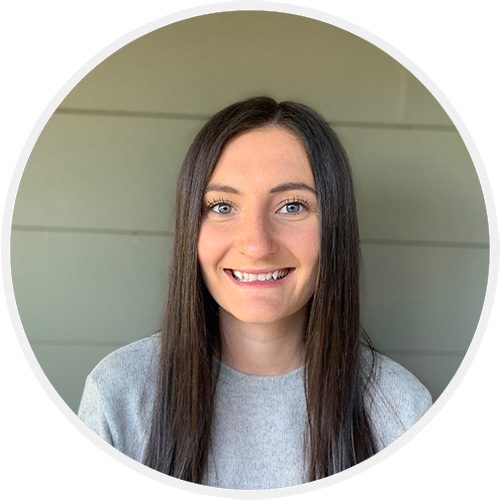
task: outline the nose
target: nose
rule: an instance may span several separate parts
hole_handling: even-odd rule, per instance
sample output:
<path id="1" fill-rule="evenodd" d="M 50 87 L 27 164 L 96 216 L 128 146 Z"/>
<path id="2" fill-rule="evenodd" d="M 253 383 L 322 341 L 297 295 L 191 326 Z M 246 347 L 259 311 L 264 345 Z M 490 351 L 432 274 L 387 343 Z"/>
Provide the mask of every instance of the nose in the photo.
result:
<path id="1" fill-rule="evenodd" d="M 249 215 L 243 219 L 238 231 L 237 242 L 238 249 L 240 253 L 254 260 L 262 260 L 276 253 L 279 248 L 278 242 L 270 220 L 261 214 L 255 213 Z"/>

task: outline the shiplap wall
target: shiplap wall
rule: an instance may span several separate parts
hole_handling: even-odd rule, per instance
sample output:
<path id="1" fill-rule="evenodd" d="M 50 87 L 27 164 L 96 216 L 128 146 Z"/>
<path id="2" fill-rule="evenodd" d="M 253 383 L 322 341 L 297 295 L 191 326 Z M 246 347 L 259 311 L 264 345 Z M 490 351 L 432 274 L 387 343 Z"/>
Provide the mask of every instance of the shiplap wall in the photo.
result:
<path id="1" fill-rule="evenodd" d="M 260 94 L 303 102 L 319 110 L 337 131 L 351 159 L 357 196 L 362 242 L 362 321 L 377 347 L 413 371 L 437 398 L 455 373 L 472 338 L 482 307 L 488 272 L 488 227 L 480 185 L 466 148 L 444 111 L 429 93 L 409 72 L 376 47 L 338 28 L 302 17 L 268 12 L 235 12 L 201 16 L 160 29 L 127 45 L 94 69 L 64 100 L 43 131 L 28 162 L 16 200 L 12 238 L 12 270 L 16 299 L 24 328 L 44 372 L 66 402 L 76 411 L 86 375 L 105 354 L 120 346 L 158 330 L 166 286 L 166 273 L 171 245 L 172 208 L 177 174 L 185 151 L 207 117 L 233 101 Z"/>

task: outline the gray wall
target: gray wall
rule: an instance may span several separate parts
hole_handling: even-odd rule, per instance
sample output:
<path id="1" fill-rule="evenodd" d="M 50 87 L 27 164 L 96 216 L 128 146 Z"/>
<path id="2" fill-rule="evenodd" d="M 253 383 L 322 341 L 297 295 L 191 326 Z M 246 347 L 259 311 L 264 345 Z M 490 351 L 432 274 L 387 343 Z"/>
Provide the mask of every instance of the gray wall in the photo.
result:
<path id="1" fill-rule="evenodd" d="M 203 16 L 160 29 L 124 47 L 93 70 L 62 103 L 45 128 L 29 159 L 16 200 L 12 238 L 12 270 L 17 303 L 24 328 L 44 372 L 71 408 L 77 408 L 86 375 L 99 360 L 110 351 L 133 340 L 150 335 L 159 328 L 171 242 L 172 208 L 177 173 L 183 156 L 194 135 L 210 114 L 238 99 L 261 94 L 304 102 L 320 110 L 338 133 L 351 159 L 357 196 L 362 242 L 362 323 L 380 349 L 413 371 L 438 398 L 458 367 L 474 333 L 483 302 L 488 270 L 488 233 L 486 212 L 477 175 L 463 142 L 441 107 L 414 77 L 389 56 L 355 36 L 321 22 L 287 14 L 240 12 Z"/>

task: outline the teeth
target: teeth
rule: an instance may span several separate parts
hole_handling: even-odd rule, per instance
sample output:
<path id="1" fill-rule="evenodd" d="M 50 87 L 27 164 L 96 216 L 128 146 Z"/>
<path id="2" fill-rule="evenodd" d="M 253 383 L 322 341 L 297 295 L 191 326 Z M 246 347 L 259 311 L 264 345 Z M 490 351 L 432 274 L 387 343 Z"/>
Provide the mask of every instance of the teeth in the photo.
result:
<path id="1" fill-rule="evenodd" d="M 262 273 L 258 274 L 242 272 L 234 270 L 232 270 L 233 276 L 239 281 L 247 282 L 264 281 L 271 281 L 280 279 L 284 277 L 288 274 L 288 270 L 277 270 L 271 273 Z"/>

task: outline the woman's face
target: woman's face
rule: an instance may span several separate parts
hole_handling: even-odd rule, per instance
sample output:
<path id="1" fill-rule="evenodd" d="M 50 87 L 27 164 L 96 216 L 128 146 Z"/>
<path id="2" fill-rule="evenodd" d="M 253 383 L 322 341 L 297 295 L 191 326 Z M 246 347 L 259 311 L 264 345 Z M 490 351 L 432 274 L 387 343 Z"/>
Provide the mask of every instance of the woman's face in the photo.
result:
<path id="1" fill-rule="evenodd" d="M 204 206 L 198 242 L 198 256 L 204 281 L 209 291 L 221 308 L 238 320 L 247 323 L 273 323 L 290 317 L 305 308 L 314 291 L 318 266 L 319 246 L 319 211 L 312 170 L 304 148 L 297 137 L 283 128 L 267 127 L 244 132 L 231 139 L 225 146 L 208 183 L 204 196 Z"/>

